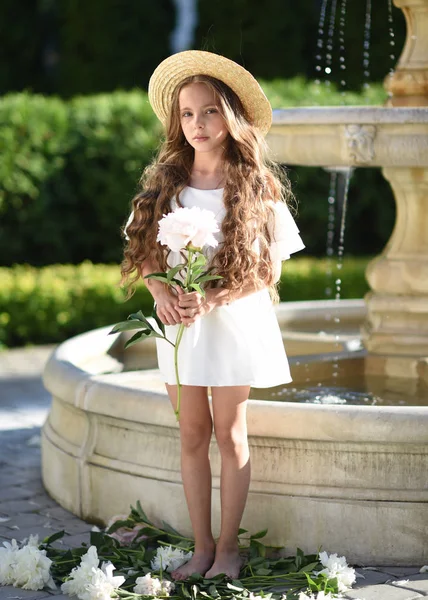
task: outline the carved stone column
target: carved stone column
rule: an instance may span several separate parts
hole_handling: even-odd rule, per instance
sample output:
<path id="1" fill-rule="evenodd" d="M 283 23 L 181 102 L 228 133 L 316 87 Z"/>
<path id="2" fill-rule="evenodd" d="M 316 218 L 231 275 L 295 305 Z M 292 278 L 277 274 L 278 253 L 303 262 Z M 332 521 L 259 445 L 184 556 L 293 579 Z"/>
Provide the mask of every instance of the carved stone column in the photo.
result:
<path id="1" fill-rule="evenodd" d="M 390 356 L 389 365 L 398 365 L 396 358 L 428 356 L 428 170 L 423 168 L 390 168 L 383 169 L 384 176 L 391 184 L 395 197 L 397 208 L 397 216 L 394 231 L 383 253 L 369 264 L 365 274 L 372 290 L 366 297 L 368 313 L 367 321 L 363 329 L 363 337 L 365 345 L 371 354 Z M 417 361 L 411 361 L 400 375 L 417 376 Z M 369 360 L 370 370 L 375 372 L 389 370 L 388 365 L 381 366 L 379 360 Z"/>
<path id="2" fill-rule="evenodd" d="M 365 345 L 369 352 L 366 364 L 368 373 L 384 373 L 394 376 L 421 377 L 421 360 L 428 355 L 428 168 L 412 168 L 404 162 L 402 167 L 383 168 L 384 177 L 389 181 L 394 193 L 397 209 L 396 221 L 393 233 L 383 253 L 369 264 L 365 275 L 372 290 L 366 297 L 368 316 L 362 333 Z M 394 74 L 384 80 L 385 89 L 392 94 L 387 105 L 396 107 L 413 106 L 428 106 L 428 0 L 394 0 L 394 4 L 403 10 L 407 26 L 406 42 Z M 421 125 L 420 134 L 426 139 L 424 145 L 428 145 L 428 137 L 425 127 Z"/>
<path id="3" fill-rule="evenodd" d="M 385 89 L 392 94 L 387 106 L 428 106 L 428 0 L 394 0 L 394 4 L 403 11 L 406 20 L 407 32 L 406 41 L 394 73 L 386 78 L 384 84 Z"/>

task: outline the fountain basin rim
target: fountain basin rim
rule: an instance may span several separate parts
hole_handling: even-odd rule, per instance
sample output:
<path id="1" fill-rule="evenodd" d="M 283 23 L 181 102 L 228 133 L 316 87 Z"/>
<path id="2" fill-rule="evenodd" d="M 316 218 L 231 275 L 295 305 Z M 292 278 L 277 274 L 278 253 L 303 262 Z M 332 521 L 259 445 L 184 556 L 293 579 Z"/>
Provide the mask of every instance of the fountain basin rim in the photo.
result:
<path id="1" fill-rule="evenodd" d="M 273 121 L 271 131 L 277 126 L 282 125 L 306 125 L 341 124 L 345 125 L 354 124 L 402 124 L 407 125 L 428 123 L 428 107 L 393 107 L 371 106 L 313 106 L 308 107 L 298 107 L 279 109 L 273 109 Z"/>
<path id="2" fill-rule="evenodd" d="M 105 327 L 82 334 L 63 343 L 51 354 L 43 375 L 44 385 L 52 395 L 63 403 L 85 412 L 108 416 L 114 419 L 137 422 L 141 424 L 177 428 L 178 426 L 164 387 L 155 370 L 100 374 L 88 372 L 73 362 L 82 360 L 82 352 L 90 348 L 100 351 L 101 347 L 107 352 L 120 334 L 106 335 L 112 327 Z M 414 444 L 426 442 L 428 425 L 428 407 L 412 406 L 401 407 L 391 406 L 322 405 L 256 400 L 248 402 L 248 434 L 255 437 L 280 438 L 287 437 L 293 439 L 339 442 L 374 443 L 404 443 L 410 447 Z M 309 429 L 307 418 L 311 414 L 311 425 Z M 117 400 L 120 390 L 121 402 Z"/>

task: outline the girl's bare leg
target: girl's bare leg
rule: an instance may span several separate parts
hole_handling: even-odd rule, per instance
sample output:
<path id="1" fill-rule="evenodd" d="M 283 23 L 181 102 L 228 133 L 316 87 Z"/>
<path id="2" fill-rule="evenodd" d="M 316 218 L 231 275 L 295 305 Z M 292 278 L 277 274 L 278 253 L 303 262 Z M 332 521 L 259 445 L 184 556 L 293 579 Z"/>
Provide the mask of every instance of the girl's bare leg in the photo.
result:
<path id="1" fill-rule="evenodd" d="M 194 573 L 204 574 L 213 565 L 215 550 L 215 545 L 211 530 L 211 472 L 209 458 L 209 446 L 212 433 L 212 421 L 208 401 L 207 388 L 198 386 L 182 386 L 180 417 L 179 421 L 181 444 L 181 470 L 184 489 L 195 540 L 195 551 L 191 560 L 183 566 L 172 572 L 172 577 L 177 580 L 182 580 Z M 176 410 L 177 394 L 177 386 L 167 385 L 167 389 L 172 405 Z"/>
<path id="2" fill-rule="evenodd" d="M 242 563 L 239 553 L 237 538 L 240 525 L 247 498 L 250 480 L 251 471 L 249 450 L 247 436 L 246 413 L 247 400 L 250 390 L 250 386 L 235 386 L 231 387 L 212 387 L 214 426 L 215 433 L 221 456 L 221 479 L 220 483 L 221 503 L 221 531 L 217 544 L 214 563 L 209 571 L 204 575 L 208 578 L 223 573 L 234 579 L 238 577 Z"/>

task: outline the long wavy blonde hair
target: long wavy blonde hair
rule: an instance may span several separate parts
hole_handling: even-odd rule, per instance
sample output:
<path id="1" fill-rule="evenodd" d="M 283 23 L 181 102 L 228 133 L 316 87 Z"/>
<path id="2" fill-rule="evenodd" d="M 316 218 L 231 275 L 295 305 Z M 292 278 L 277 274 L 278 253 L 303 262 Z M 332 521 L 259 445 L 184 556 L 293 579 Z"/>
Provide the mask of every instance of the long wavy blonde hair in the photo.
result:
<path id="1" fill-rule="evenodd" d="M 245 285 L 268 286 L 273 300 L 278 299 L 269 247 L 273 240 L 274 222 L 273 202 L 283 201 L 288 202 L 292 196 L 290 183 L 284 172 L 268 159 L 266 143 L 259 131 L 249 122 L 238 96 L 222 81 L 208 76 L 198 75 L 185 79 L 175 90 L 165 136 L 157 157 L 144 171 L 140 180 L 141 190 L 132 200 L 133 220 L 126 228 L 127 241 L 121 266 L 121 284 L 127 288 L 127 299 L 134 293 L 137 280 L 141 277 L 141 268 L 144 261 L 150 259 L 164 272 L 167 268 L 167 250 L 156 241 L 158 221 L 171 210 L 171 198 L 179 198 L 180 192 L 189 184 L 194 158 L 194 148 L 186 143 L 180 122 L 179 95 L 183 88 L 192 83 L 204 83 L 213 91 L 229 132 L 223 158 L 224 184 L 223 200 L 226 211 L 221 228 L 224 239 L 210 265 L 214 272 L 222 276 L 221 286 L 239 292 Z M 258 248 L 253 247 L 258 239 Z M 212 281 L 211 286 L 219 285 Z"/>

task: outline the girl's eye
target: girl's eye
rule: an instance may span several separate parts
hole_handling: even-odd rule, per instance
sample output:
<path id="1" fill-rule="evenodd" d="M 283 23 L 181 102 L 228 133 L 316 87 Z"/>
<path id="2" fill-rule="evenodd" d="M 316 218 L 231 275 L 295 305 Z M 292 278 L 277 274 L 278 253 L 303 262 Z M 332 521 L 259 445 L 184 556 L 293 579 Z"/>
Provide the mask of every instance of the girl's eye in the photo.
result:
<path id="1" fill-rule="evenodd" d="M 209 114 L 212 113 L 216 113 L 218 112 L 217 109 L 213 108 L 211 108 L 207 110 L 208 115 Z"/>
<path id="2" fill-rule="evenodd" d="M 182 117 L 192 116 L 191 115 L 191 113 L 187 111 L 188 112 L 184 112 L 182 115 Z"/>

